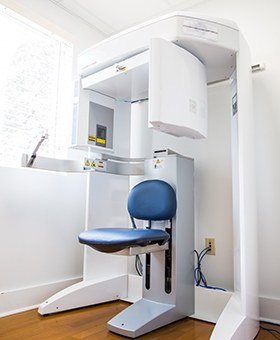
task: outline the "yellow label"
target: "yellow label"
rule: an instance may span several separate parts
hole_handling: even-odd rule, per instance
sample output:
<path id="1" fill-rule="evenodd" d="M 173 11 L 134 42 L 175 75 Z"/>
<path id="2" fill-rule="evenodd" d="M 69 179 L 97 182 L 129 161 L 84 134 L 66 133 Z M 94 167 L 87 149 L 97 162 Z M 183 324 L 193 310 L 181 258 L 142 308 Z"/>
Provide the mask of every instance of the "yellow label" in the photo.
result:
<path id="1" fill-rule="evenodd" d="M 119 66 L 118 66 L 116 70 L 116 72 L 125 71 L 126 71 L 126 67 L 124 65 L 123 67 Z"/>
<path id="2" fill-rule="evenodd" d="M 96 141 L 97 143 L 102 144 L 106 144 L 106 140 L 102 138 L 97 138 Z"/>
<path id="3" fill-rule="evenodd" d="M 94 137 L 96 136 L 90 135 L 88 137 L 89 142 L 90 141 L 95 141 L 96 138 Z"/>
<path id="4" fill-rule="evenodd" d="M 87 159 L 85 162 L 85 166 L 90 166 L 90 160 Z"/>

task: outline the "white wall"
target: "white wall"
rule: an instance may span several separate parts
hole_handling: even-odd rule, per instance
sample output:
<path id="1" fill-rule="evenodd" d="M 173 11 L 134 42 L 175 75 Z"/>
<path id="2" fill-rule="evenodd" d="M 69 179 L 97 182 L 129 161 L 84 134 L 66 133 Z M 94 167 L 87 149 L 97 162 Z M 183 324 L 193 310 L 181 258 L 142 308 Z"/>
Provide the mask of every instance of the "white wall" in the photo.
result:
<path id="1" fill-rule="evenodd" d="M 82 277 L 83 248 L 78 242 L 77 237 L 80 231 L 84 230 L 85 218 L 86 174 L 69 174 L 31 169 L 0 167 L 0 236 L 0 271 L 1 275 L 0 284 L 0 316 L 14 309 L 24 308 L 33 304 L 38 304 L 48 297 L 46 293 L 51 295 L 50 284 L 55 292 L 62 282 L 66 285 Z M 37 289 L 41 287 L 40 294 L 34 299 L 20 303 L 25 297 L 25 290 L 32 288 Z"/>
<path id="2" fill-rule="evenodd" d="M 85 205 L 86 189 L 85 174 L 66 174 L 27 169 L 17 169 L 0 167 L 0 274 L 0 316 L 38 304 L 55 292 L 81 279 L 83 266 L 83 247 L 77 242 L 77 234 L 84 229 L 85 221 Z M 74 54 L 73 77 L 76 78 L 76 63 L 77 55 L 86 48 L 105 37 L 87 25 L 82 21 L 74 17 L 49 1 L 41 0 L 1 0 L 0 3 L 32 20 L 74 44 Z"/>
<path id="3" fill-rule="evenodd" d="M 216 256 L 206 256 L 203 261 L 203 271 L 207 279 L 209 285 L 221 287 L 229 290 L 233 290 L 233 260 L 232 227 L 232 201 L 231 178 L 230 112 L 230 97 L 229 82 L 226 83 L 213 85 L 208 88 L 208 100 L 209 120 L 208 135 L 207 139 L 199 140 L 193 140 L 186 138 L 178 138 L 166 135 L 155 131 L 153 145 L 155 149 L 169 148 L 185 156 L 194 158 L 195 170 L 195 247 L 199 251 L 205 248 L 205 238 L 215 238 L 216 246 Z"/>
<path id="4" fill-rule="evenodd" d="M 280 139 L 280 113 L 279 90 L 280 68 L 279 64 L 280 54 L 279 34 L 280 30 L 279 14 L 280 10 L 280 2 L 276 0 L 237 0 L 233 1 L 217 0 L 211 0 L 189 9 L 195 12 L 201 12 L 213 16 L 226 18 L 235 21 L 244 35 L 251 50 L 252 64 L 264 62 L 267 70 L 253 75 L 254 99 L 254 109 L 256 121 L 257 172 L 259 247 L 259 275 L 261 311 L 261 317 L 280 320 L 280 279 L 279 262 L 280 258 L 279 251 L 280 227 L 279 229 L 280 213 L 279 205 L 280 199 L 280 155 L 279 151 Z"/>
<path id="5" fill-rule="evenodd" d="M 0 291 L 5 291 L 47 282 L 61 280 L 81 276 L 81 261 L 82 247 L 78 247 L 77 234 L 84 226 L 85 212 L 84 208 L 85 200 L 85 174 L 69 174 L 31 169 L 20 169 L 0 167 L 0 182 L 1 190 L 0 194 L 1 248 L 0 264 L 1 272 Z"/>

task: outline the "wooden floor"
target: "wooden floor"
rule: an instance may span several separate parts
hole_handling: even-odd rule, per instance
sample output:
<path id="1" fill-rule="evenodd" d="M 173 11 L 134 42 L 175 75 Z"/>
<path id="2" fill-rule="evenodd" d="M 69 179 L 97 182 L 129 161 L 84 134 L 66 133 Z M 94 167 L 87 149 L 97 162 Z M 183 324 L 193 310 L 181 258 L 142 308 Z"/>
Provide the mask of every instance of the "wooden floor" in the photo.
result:
<path id="1" fill-rule="evenodd" d="M 50 339 L 54 340 L 81 339 L 102 340 L 106 339 L 111 340 L 120 340 L 125 338 L 107 331 L 106 322 L 129 305 L 124 302 L 119 301 L 117 302 L 109 303 L 56 314 L 47 316 L 42 316 L 38 315 L 37 310 L 33 310 L 5 317 L 0 319 L 0 339 L 15 340 L 30 340 L 34 339 L 39 340 Z M 192 319 L 187 318 L 138 338 L 142 340 L 148 339 L 155 340 L 181 340 L 185 339 L 196 340 L 205 340 L 209 339 L 214 326 L 213 324 Z M 280 339 L 280 336 L 261 330 L 256 339 L 261 340 Z"/>

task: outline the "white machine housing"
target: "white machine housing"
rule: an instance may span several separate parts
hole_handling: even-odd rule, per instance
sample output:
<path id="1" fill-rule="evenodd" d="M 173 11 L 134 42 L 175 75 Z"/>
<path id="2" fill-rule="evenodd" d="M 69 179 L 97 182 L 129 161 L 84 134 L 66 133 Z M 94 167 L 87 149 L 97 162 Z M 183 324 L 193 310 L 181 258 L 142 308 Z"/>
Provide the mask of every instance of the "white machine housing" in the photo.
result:
<path id="1" fill-rule="evenodd" d="M 151 39 L 162 39 L 176 50 L 178 46 L 186 50 L 204 65 L 207 84 L 232 79 L 232 151 L 234 248 L 234 293 L 220 316 L 211 337 L 212 340 L 229 339 L 253 339 L 258 331 L 258 292 L 257 283 L 258 279 L 256 261 L 257 255 L 255 181 L 254 142 L 250 54 L 246 42 L 235 24 L 229 21 L 186 12 L 176 12 L 129 29 L 105 40 L 82 53 L 79 59 L 79 69 L 81 84 L 76 147 L 97 150 L 129 158 L 132 146 L 128 142 L 131 137 L 131 108 L 135 102 L 158 100 L 159 94 L 154 99 L 154 91 L 149 91 L 150 75 L 156 60 L 150 57 L 150 47 Z M 123 287 L 120 278 L 125 279 L 122 265 L 119 277 L 110 275 L 111 270 L 115 275 L 114 265 L 105 272 L 96 273 L 93 281 L 87 281 L 86 275 L 79 287 L 70 287 L 64 292 L 60 292 L 59 296 L 51 298 L 51 304 L 41 304 L 40 313 L 56 312 L 57 301 L 63 310 L 77 306 L 80 296 L 84 296 L 81 305 L 100 303 L 99 289 L 104 289 L 108 291 L 105 301 L 122 296 L 123 291 L 110 295 L 110 287 Z M 97 97 L 101 104 L 110 101 L 110 106 L 114 108 L 112 149 L 89 143 L 89 105 L 92 97 Z M 150 109 L 150 122 L 154 122 L 154 126 L 163 129 L 170 128 L 170 132 L 176 135 L 187 135 L 194 137 L 205 135 L 201 122 L 191 123 L 200 125 L 183 131 L 178 128 L 182 122 L 169 121 L 163 112 L 156 119 Z M 169 96 L 161 96 L 161 99 L 169 100 L 171 104 L 178 99 L 172 91 Z M 201 104 L 192 103 L 192 95 L 187 100 L 191 112 Z M 86 297 L 89 290 L 93 293 L 88 304 Z M 177 119 L 183 116 L 176 111 Z M 176 87 L 176 83 L 167 85 Z"/>
<path id="2" fill-rule="evenodd" d="M 130 137 L 129 128 L 125 129 L 119 122 L 128 124 L 131 104 L 149 99 L 149 115 L 148 120 L 151 127 L 178 136 L 186 136 L 192 138 L 202 138 L 207 136 L 207 95 L 206 84 L 229 78 L 236 66 L 236 60 L 235 55 L 238 50 L 238 30 L 236 25 L 229 21 L 204 18 L 183 12 L 176 12 L 125 31 L 107 39 L 88 49 L 80 55 L 78 64 L 81 82 L 76 147 L 98 149 L 92 139 L 96 137 L 92 132 L 91 121 L 91 107 L 97 95 L 104 97 L 98 100 L 98 104 L 103 105 L 114 111 L 111 118 L 113 129 L 113 140 L 107 147 L 102 148 L 102 152 L 124 157 L 129 157 L 129 149 L 125 143 Z M 125 115 L 122 120 L 118 119 L 121 115 Z"/>
<path id="3" fill-rule="evenodd" d="M 229 78 L 235 66 L 235 57 L 234 52 L 238 51 L 239 45 L 238 35 L 239 31 L 237 25 L 233 22 L 228 20 L 206 16 L 201 14 L 188 12 L 174 12 L 131 28 L 106 39 L 84 51 L 79 57 L 78 64 L 78 70 L 81 77 L 83 78 L 115 64 L 121 64 L 122 61 L 149 49 L 150 41 L 154 37 L 164 39 L 184 48 L 195 56 L 206 66 L 207 82 L 210 83 L 220 80 Z"/>
<path id="4" fill-rule="evenodd" d="M 149 94 L 149 122 L 154 129 L 177 136 L 187 136 L 193 138 L 200 138 L 207 137 L 207 84 L 205 68 L 203 64 L 194 56 L 186 50 L 163 39 L 151 39 L 150 48 Z"/>

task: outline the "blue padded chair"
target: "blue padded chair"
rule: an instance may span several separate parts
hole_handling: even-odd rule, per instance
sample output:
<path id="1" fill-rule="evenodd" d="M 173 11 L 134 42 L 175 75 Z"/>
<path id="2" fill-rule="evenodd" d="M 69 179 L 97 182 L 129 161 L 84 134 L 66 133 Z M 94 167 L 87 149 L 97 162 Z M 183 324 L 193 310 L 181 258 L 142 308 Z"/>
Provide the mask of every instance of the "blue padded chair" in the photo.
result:
<path id="1" fill-rule="evenodd" d="M 150 228 L 151 222 L 148 229 L 136 229 L 135 219 L 150 221 L 171 220 L 175 215 L 177 206 L 175 190 L 169 184 L 161 180 L 146 180 L 133 187 L 129 194 L 127 207 L 133 224 L 133 228 L 98 228 L 85 231 L 79 235 L 79 242 L 89 246 L 101 252 L 110 253 L 120 251 L 127 248 L 140 246 L 141 247 L 153 244 L 163 245 L 169 240 L 170 235 L 167 231 L 160 229 L 154 229 Z"/>

